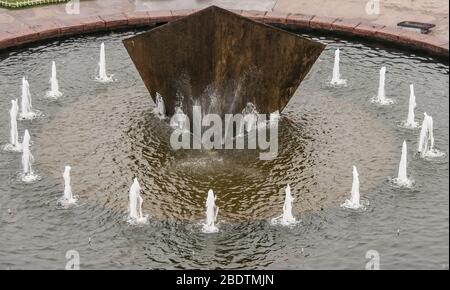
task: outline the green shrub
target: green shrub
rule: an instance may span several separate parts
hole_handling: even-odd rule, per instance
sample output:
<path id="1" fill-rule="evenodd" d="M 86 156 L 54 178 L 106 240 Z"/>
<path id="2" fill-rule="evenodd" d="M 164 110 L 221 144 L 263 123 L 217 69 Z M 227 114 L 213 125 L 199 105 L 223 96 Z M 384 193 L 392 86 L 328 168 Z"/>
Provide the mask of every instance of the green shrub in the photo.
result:
<path id="1" fill-rule="evenodd" d="M 51 4 L 67 2 L 70 0 L 0 0 L 0 7 L 4 7 L 13 9 L 16 8 L 22 8 L 40 5 Z"/>

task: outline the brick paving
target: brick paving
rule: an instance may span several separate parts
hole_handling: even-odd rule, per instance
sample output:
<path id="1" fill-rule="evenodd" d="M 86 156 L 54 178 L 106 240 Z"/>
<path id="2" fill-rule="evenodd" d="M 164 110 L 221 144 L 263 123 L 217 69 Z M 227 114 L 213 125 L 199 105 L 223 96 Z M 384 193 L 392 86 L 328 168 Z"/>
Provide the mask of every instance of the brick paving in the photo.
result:
<path id="1" fill-rule="evenodd" d="M 0 49 L 49 38 L 131 26 L 146 25 L 172 21 L 213 4 L 218 5 L 255 20 L 267 23 L 314 30 L 331 31 L 401 44 L 443 56 L 448 57 L 449 38 L 448 33 L 448 1 L 438 0 L 422 0 L 420 4 L 412 0 L 401 0 L 381 1 L 380 14 L 367 14 L 366 5 L 369 0 L 243 0 L 239 1 L 227 0 L 174 0 L 170 1 L 152 0 L 90 0 L 80 2 L 80 14 L 70 14 L 66 10 L 66 4 L 60 4 L 16 10 L 0 9 Z M 428 36 L 398 28 L 395 23 L 404 20 L 429 22 L 437 25 Z"/>

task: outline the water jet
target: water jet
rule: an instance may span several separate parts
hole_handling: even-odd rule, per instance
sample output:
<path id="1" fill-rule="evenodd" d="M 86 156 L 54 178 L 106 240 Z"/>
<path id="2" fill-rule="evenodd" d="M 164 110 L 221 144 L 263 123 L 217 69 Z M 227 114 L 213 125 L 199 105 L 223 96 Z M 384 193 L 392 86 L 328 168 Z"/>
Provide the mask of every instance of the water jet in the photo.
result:
<path id="1" fill-rule="evenodd" d="M 343 86 L 347 84 L 347 82 L 345 79 L 341 79 L 340 68 L 340 50 L 338 49 L 336 49 L 335 54 L 333 70 L 332 77 L 330 84 L 334 86 Z"/>
<path id="2" fill-rule="evenodd" d="M 46 96 L 47 98 L 56 99 L 60 98 L 62 95 L 62 94 L 59 90 L 59 84 L 57 79 L 56 66 L 55 61 L 53 61 L 52 64 L 51 77 L 49 81 L 50 85 L 50 89 L 51 90 L 47 91 Z"/>
<path id="3" fill-rule="evenodd" d="M 207 194 L 206 207 L 206 219 L 203 225 L 203 232 L 206 233 L 215 233 L 219 231 L 218 227 L 216 225 L 217 217 L 219 209 L 216 205 L 215 203 L 216 197 L 214 194 L 214 192 L 210 189 Z"/>
<path id="4" fill-rule="evenodd" d="M 103 83 L 114 82 L 113 75 L 107 75 L 106 70 L 106 64 L 105 47 L 104 43 L 101 43 L 100 52 L 100 54 L 98 66 L 98 76 L 96 76 L 96 80 L 99 82 Z"/>
<path id="5" fill-rule="evenodd" d="M 22 85 L 21 104 L 21 108 L 20 119 L 25 119 L 29 120 L 33 119 L 38 116 L 38 112 L 33 110 L 32 106 L 31 95 L 29 87 L 29 83 L 25 77 L 23 77 L 22 80 Z"/>
<path id="6" fill-rule="evenodd" d="M 386 67 L 382 67 L 380 70 L 379 75 L 379 82 L 378 93 L 376 97 L 372 98 L 372 102 L 381 105 L 389 105 L 393 103 L 393 100 L 386 98 L 385 87 L 385 81 Z"/>
<path id="7" fill-rule="evenodd" d="M 21 152 L 22 150 L 22 145 L 19 141 L 17 125 L 17 121 L 18 109 L 17 99 L 15 100 L 11 100 L 10 119 L 10 143 L 4 146 L 4 150 L 9 151 L 17 152 Z"/>
<path id="8" fill-rule="evenodd" d="M 404 123 L 404 127 L 413 129 L 416 128 L 417 128 L 418 124 L 419 123 L 415 122 L 415 116 L 414 111 L 416 107 L 416 99 L 414 91 L 414 86 L 412 83 L 410 86 L 410 93 L 408 109 L 408 114 L 406 122 Z"/>
<path id="9" fill-rule="evenodd" d="M 432 158 L 441 157 L 446 154 L 434 148 L 435 141 L 434 137 L 433 126 L 433 118 L 425 112 L 423 122 L 421 128 L 419 139 L 418 148 L 417 150 L 422 158 Z"/>
<path id="10" fill-rule="evenodd" d="M 129 193 L 128 222 L 131 224 L 144 224 L 146 223 L 148 219 L 148 215 L 144 215 L 142 211 L 143 198 L 140 196 L 141 187 L 136 177 L 134 179 L 133 183 L 130 188 Z"/>
<path id="11" fill-rule="evenodd" d="M 394 184 L 401 187 L 409 187 L 412 185 L 413 181 L 408 178 L 407 173 L 407 146 L 406 141 L 403 141 L 402 148 L 401 159 L 399 165 L 397 178 L 394 178 L 393 181 Z"/>
<path id="12" fill-rule="evenodd" d="M 22 173 L 21 178 L 22 176 L 22 181 L 28 183 L 38 180 L 40 177 L 33 172 L 32 166 L 34 159 L 33 155 L 31 154 L 30 145 L 30 135 L 28 131 L 29 130 L 25 130 L 22 145 Z"/>
<path id="13" fill-rule="evenodd" d="M 356 166 L 353 166 L 353 179 L 351 191 L 351 198 L 345 201 L 341 206 L 341 207 L 349 209 L 365 209 L 364 205 L 361 200 L 360 195 L 360 189 L 359 174 L 357 170 Z"/>
<path id="14" fill-rule="evenodd" d="M 291 226 L 299 222 L 295 219 L 295 218 L 292 213 L 292 209 L 294 198 L 292 197 L 290 185 L 288 184 L 286 188 L 285 189 L 285 198 L 283 208 L 283 214 L 280 216 L 272 219 L 271 223 L 275 225 L 278 224 L 285 226 Z"/>
<path id="15" fill-rule="evenodd" d="M 71 185 L 71 179 L 70 175 L 71 167 L 69 166 L 65 166 L 65 169 L 63 174 L 64 184 L 64 190 L 63 197 L 59 199 L 58 203 L 63 206 L 68 206 L 76 203 L 77 199 L 73 196 Z"/>

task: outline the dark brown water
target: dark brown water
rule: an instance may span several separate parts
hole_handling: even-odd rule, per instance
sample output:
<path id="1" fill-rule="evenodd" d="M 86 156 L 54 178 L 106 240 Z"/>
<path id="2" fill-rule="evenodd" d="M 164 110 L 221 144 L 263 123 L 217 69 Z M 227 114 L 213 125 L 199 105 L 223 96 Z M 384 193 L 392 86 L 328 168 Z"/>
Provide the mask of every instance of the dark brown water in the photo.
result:
<path id="1" fill-rule="evenodd" d="M 27 74 L 35 108 L 45 113 L 45 118 L 19 122 L 19 135 L 28 128 L 33 142 L 32 148 L 36 161 L 35 168 L 42 180 L 33 184 L 24 184 L 16 179 L 20 169 L 20 155 L 0 151 L 0 268 L 65 268 L 65 252 L 75 248 L 79 253 L 83 269 L 122 268 L 349 268 L 364 269 L 367 251 L 372 249 L 380 252 L 382 268 L 423 268 L 440 269 L 448 267 L 448 158 L 427 162 L 414 155 L 419 131 L 401 129 L 398 125 L 407 115 L 410 82 L 415 84 L 417 102 L 416 117 L 421 122 L 424 110 L 434 117 L 436 146 L 447 153 L 449 141 L 448 112 L 448 66 L 427 58 L 329 38 L 320 38 L 329 45 L 282 114 L 279 139 L 280 147 L 278 159 L 260 162 L 256 151 L 172 151 L 169 142 L 170 127 L 152 114 L 154 105 L 120 41 L 134 32 L 82 37 L 35 46 L 0 56 L 0 97 L 2 144 L 8 141 L 10 99 L 19 97 L 21 77 Z M 151 216 L 148 226 L 132 227 L 125 222 L 129 186 L 134 176 L 138 177 L 143 188 L 144 212 Z M 362 197 L 371 201 L 368 210 L 357 212 L 342 209 L 338 206 L 350 195 L 352 165 L 357 165 L 360 175 Z M 416 183 L 413 189 L 396 189 L 390 186 L 388 177 L 396 176 L 403 139 L 409 143 L 409 173 Z M 219 234 L 203 234 L 199 223 L 204 217 L 206 194 L 211 187 L 216 192 L 219 209 Z M 285 187 L 289 182 L 294 196 L 294 214 L 302 221 L 293 228 L 272 226 L 268 220 L 281 214 Z M 68 210 L 57 209 L 56 201 L 62 194 L 64 165 L 72 165 L 72 187 L 79 200 L 79 206 Z M 106 44 L 107 68 L 119 80 L 111 85 L 93 82 L 101 41 Z M 57 62 L 59 84 L 66 97 L 54 102 L 44 99 L 52 59 Z M 379 67 L 387 66 L 386 94 L 397 103 L 388 107 L 376 106 L 368 101 L 377 93 Z M 346 88 L 331 88 L 326 83 L 331 79 L 334 51 L 338 46 L 341 50 L 341 74 L 350 82 Z"/>

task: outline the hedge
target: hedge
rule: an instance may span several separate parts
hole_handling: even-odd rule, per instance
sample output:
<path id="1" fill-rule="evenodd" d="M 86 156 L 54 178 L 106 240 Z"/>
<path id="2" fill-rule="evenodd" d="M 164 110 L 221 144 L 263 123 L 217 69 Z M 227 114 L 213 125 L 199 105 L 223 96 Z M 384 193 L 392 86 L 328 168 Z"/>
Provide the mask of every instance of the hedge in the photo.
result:
<path id="1" fill-rule="evenodd" d="M 67 2 L 70 0 L 0 0 L 0 7 L 10 8 L 14 9 L 15 8 L 22 8 L 40 5 L 51 4 Z"/>

